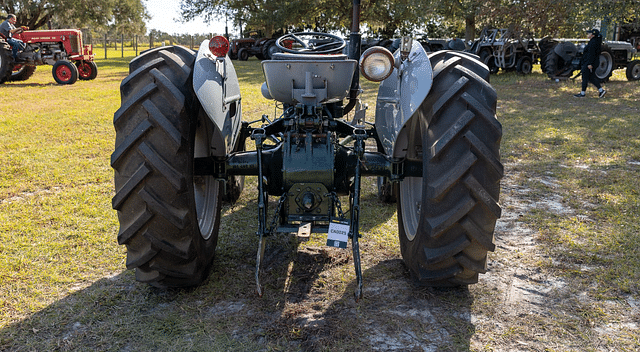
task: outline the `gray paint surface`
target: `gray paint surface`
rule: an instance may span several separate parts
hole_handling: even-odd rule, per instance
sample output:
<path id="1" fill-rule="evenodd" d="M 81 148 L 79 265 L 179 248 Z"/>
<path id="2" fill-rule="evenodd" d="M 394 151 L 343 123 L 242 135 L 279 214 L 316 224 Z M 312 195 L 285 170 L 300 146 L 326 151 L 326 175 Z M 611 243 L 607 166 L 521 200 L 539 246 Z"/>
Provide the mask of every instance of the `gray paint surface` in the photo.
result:
<path id="1" fill-rule="evenodd" d="M 204 110 L 215 126 L 213 146 L 215 155 L 224 155 L 232 151 L 238 137 L 241 125 L 241 99 L 238 79 L 233 64 L 228 56 L 219 60 L 209 52 L 209 41 L 205 40 L 200 46 L 200 50 L 198 51 L 194 68 L 193 85 L 194 90 Z M 224 146 L 219 145 L 220 141 L 224 141 Z"/>
<path id="2" fill-rule="evenodd" d="M 377 132 L 387 155 L 398 157 L 402 156 L 401 146 L 397 145 L 398 135 L 429 93 L 432 85 L 433 75 L 431 64 L 420 42 L 414 41 L 408 59 L 402 63 L 400 69 L 396 69 L 391 75 L 380 84 L 377 98 L 375 122 Z M 399 49 L 394 55 L 397 61 L 400 55 Z"/>

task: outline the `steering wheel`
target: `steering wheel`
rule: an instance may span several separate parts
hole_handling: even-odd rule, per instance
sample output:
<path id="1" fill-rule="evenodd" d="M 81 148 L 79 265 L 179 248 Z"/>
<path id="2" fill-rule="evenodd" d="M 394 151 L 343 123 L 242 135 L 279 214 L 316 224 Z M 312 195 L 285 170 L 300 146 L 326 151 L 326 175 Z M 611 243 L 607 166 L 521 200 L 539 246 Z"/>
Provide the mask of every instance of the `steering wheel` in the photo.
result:
<path id="1" fill-rule="evenodd" d="M 346 45 L 346 41 L 342 38 L 338 36 L 326 33 L 312 32 L 299 32 L 284 35 L 276 40 L 276 45 L 281 51 L 296 54 L 328 54 L 342 51 Z"/>

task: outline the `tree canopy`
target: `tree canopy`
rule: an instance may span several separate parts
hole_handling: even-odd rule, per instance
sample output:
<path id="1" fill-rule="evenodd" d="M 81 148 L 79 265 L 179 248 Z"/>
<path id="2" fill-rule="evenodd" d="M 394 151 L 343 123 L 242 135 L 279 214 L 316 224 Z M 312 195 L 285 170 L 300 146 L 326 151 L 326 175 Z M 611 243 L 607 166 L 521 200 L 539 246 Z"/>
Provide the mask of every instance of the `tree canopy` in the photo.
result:
<path id="1" fill-rule="evenodd" d="M 599 23 L 603 26 L 628 22 L 640 19 L 640 0 L 596 0 L 589 2 L 576 2 L 572 0 L 361 0 L 360 20 L 367 32 L 387 37 L 399 36 L 410 33 L 426 35 L 430 37 L 463 37 L 468 40 L 473 39 L 484 27 L 501 28 L 511 27 L 524 33 L 529 33 L 537 37 L 549 36 L 564 37 L 584 36 L 584 30 Z M 266 37 L 280 32 L 306 30 L 348 32 L 351 25 L 352 0 L 181 0 L 181 12 L 186 21 L 202 15 L 206 20 L 224 19 L 248 31 L 259 31 Z"/>
<path id="2" fill-rule="evenodd" d="M 250 30 L 261 30 L 265 36 L 270 36 L 277 31 L 293 30 L 339 31 L 346 33 L 351 24 L 352 12 L 352 4 L 350 0 L 316 0 L 312 1 L 294 0 L 181 0 L 181 7 L 182 15 L 186 21 L 202 15 L 207 21 L 213 18 L 220 19 L 227 19 L 237 26 L 242 26 Z M 405 33 L 420 26 L 427 17 L 423 15 L 429 12 L 424 7 L 424 2 L 409 0 L 362 0 L 361 7 L 361 22 L 367 24 L 372 31 L 386 34 Z"/>
<path id="3" fill-rule="evenodd" d="M 28 0 L 24 1 L 8 0 L 0 0 L 1 9 L 5 16 L 11 13 L 16 15 L 18 25 L 27 26 L 33 29 L 46 28 L 50 22 L 54 28 L 74 28 L 91 27 L 95 29 L 113 29 L 121 33 L 137 34 L 145 32 L 144 20 L 149 17 L 141 0 Z"/>

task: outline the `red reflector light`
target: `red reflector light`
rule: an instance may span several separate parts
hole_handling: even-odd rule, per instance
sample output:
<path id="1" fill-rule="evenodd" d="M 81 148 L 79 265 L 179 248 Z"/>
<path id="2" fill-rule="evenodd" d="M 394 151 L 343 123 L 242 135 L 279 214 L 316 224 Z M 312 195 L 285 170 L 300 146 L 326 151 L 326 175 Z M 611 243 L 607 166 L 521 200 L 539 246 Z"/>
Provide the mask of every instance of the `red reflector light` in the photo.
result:
<path id="1" fill-rule="evenodd" d="M 215 36 L 210 40 L 209 45 L 209 49 L 212 54 L 217 57 L 225 57 L 229 50 L 229 42 L 225 37 L 221 36 Z"/>

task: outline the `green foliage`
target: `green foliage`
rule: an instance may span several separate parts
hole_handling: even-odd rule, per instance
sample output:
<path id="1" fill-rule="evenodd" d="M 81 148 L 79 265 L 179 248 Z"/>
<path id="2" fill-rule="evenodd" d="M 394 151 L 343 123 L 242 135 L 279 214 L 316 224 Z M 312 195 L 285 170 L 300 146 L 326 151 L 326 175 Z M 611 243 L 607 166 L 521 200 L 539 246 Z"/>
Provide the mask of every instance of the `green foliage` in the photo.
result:
<path id="1" fill-rule="evenodd" d="M 532 33 L 538 38 L 548 35 L 574 37 L 582 33 L 585 28 L 593 27 L 598 19 L 610 24 L 623 23 L 639 16 L 640 0 L 624 0 L 618 1 L 600 0 L 593 2 L 575 2 L 571 0 L 459 0 L 455 1 L 441 0 L 361 0 L 361 23 L 366 25 L 371 33 L 391 37 L 412 33 L 425 32 L 431 37 L 464 37 L 472 40 L 483 27 L 506 28 L 513 25 L 517 29 Z M 181 0 L 182 15 L 188 20 L 201 15 L 208 19 L 214 18 L 231 20 L 235 26 L 241 26 L 247 30 L 263 31 L 267 37 L 276 31 L 296 30 L 337 31 L 348 33 L 351 25 L 352 13 L 352 1 L 318 0 L 312 2 L 299 0 Z"/>
<path id="2" fill-rule="evenodd" d="M 183 16 L 188 19 L 203 15 L 205 19 L 214 18 L 230 18 L 234 24 L 244 26 L 249 30 L 263 30 L 266 37 L 279 30 L 300 30 L 331 31 L 336 30 L 347 34 L 351 25 L 352 15 L 352 5 L 350 1 L 322 0 L 311 2 L 300 0 L 278 0 L 262 1 L 240 0 L 216 0 L 212 1 L 198 0 L 181 0 L 181 7 Z M 369 25 L 373 32 L 382 33 L 390 36 L 400 33 L 405 33 L 420 26 L 426 20 L 428 11 L 425 2 L 405 0 L 387 0 L 381 1 L 363 0 L 361 4 L 361 22 Z"/>
<path id="3" fill-rule="evenodd" d="M 479 15 L 479 22 L 484 26 L 503 28 L 512 25 L 523 31 L 533 33 L 537 38 L 549 35 L 557 37 L 583 37 L 585 29 L 594 27 L 597 21 L 601 21 L 603 26 L 609 24 L 625 23 L 637 18 L 640 7 L 640 1 L 636 0 L 612 1 L 603 0 L 590 2 L 577 2 L 570 0 L 490 0 L 488 5 L 483 7 Z"/>
<path id="4" fill-rule="evenodd" d="M 7 14 L 12 13 L 16 14 L 18 25 L 27 26 L 32 29 L 46 29 L 50 23 L 53 28 L 77 28 L 90 27 L 103 30 L 110 29 L 118 33 L 135 34 L 143 34 L 145 30 L 144 20 L 149 17 L 141 0 L 86 0 L 82 1 L 68 0 L 49 0 L 17 1 L 9 0 L 2 2 L 2 8 Z"/>

